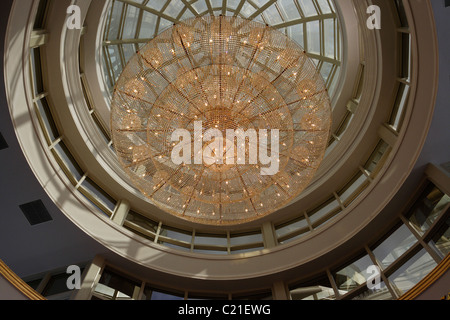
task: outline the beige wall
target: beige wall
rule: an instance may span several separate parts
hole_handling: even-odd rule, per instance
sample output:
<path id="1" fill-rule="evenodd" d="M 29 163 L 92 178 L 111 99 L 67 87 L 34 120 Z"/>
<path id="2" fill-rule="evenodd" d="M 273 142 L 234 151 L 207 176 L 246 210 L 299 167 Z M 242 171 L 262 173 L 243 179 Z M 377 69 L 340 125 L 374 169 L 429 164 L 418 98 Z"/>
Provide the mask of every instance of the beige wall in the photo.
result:
<path id="1" fill-rule="evenodd" d="M 447 270 L 444 274 L 426 289 L 423 293 L 418 296 L 415 300 L 439 300 L 443 297 L 450 294 L 450 270 Z"/>
<path id="2" fill-rule="evenodd" d="M 27 297 L 14 286 L 0 274 L 0 300 L 29 300 Z"/>

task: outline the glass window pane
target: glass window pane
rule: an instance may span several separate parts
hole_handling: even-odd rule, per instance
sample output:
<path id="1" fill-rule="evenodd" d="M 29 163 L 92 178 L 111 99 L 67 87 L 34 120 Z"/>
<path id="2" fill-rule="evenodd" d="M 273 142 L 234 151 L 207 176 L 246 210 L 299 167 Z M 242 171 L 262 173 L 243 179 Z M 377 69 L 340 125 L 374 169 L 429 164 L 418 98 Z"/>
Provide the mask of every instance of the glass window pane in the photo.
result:
<path id="1" fill-rule="evenodd" d="M 324 19 L 324 27 L 325 51 L 324 49 L 325 56 L 332 58 L 335 58 L 335 40 L 334 36 L 335 32 L 335 24 L 334 20 L 330 19 L 326 19 L 325 21 Z"/>
<path id="2" fill-rule="evenodd" d="M 190 247 L 186 246 L 183 243 L 183 247 L 181 244 L 179 245 L 167 242 L 161 241 L 160 244 L 164 245 L 164 246 L 178 250 L 189 252 L 190 251 Z"/>
<path id="3" fill-rule="evenodd" d="M 307 212 L 308 215 L 311 223 L 315 227 L 319 226 L 320 225 L 324 222 L 323 218 L 327 216 L 327 215 L 333 215 L 340 209 L 340 205 L 336 199 L 332 198 L 322 205 L 317 209 L 312 210 L 311 212 Z M 330 216 L 330 217 L 325 220 L 327 220 L 332 217 Z M 315 222 L 320 221 L 317 223 Z"/>
<path id="4" fill-rule="evenodd" d="M 425 190 L 423 195 L 415 204 L 410 214 L 409 219 L 412 225 L 421 236 L 430 228 L 433 223 L 447 206 L 450 201 L 450 197 L 442 192 L 437 188 L 432 185 Z"/>
<path id="5" fill-rule="evenodd" d="M 208 8 L 205 0 L 200 0 L 198 1 L 193 3 L 192 6 L 199 14 L 204 12 L 208 10 Z"/>
<path id="6" fill-rule="evenodd" d="M 250 17 L 256 10 L 256 8 L 251 5 L 247 2 L 245 2 L 241 9 L 240 13 L 246 18 Z"/>
<path id="7" fill-rule="evenodd" d="M 228 251 L 226 249 L 222 250 L 216 250 L 198 249 L 194 248 L 193 252 L 198 253 L 206 254 L 221 255 L 227 255 L 228 253 Z"/>
<path id="8" fill-rule="evenodd" d="M 307 51 L 310 53 L 320 54 L 321 47 L 320 43 L 321 39 L 320 32 L 319 21 L 313 21 L 307 23 L 307 27 L 308 45 Z"/>
<path id="9" fill-rule="evenodd" d="M 338 193 L 339 196 L 341 201 L 343 202 L 344 206 L 346 206 L 359 196 L 359 195 L 364 187 L 367 186 L 368 182 L 367 177 L 362 173 L 358 173 L 353 179 L 351 184 L 345 187 L 344 188 L 343 190 Z"/>
<path id="10" fill-rule="evenodd" d="M 320 72 L 325 82 L 328 82 L 328 79 L 330 75 L 334 65 L 330 63 L 326 62 L 323 62 L 322 65 Z"/>
<path id="11" fill-rule="evenodd" d="M 304 14 L 306 17 L 313 16 L 317 15 L 318 13 L 316 10 L 312 0 L 302 0 L 304 1 L 299 1 L 299 3 L 302 9 Z"/>
<path id="12" fill-rule="evenodd" d="M 402 44 L 402 64 L 401 77 L 406 79 L 408 80 L 410 79 L 411 71 L 411 35 L 409 34 L 403 33 L 401 34 Z"/>
<path id="13" fill-rule="evenodd" d="M 36 96 L 43 92 L 44 90 L 42 75 L 42 69 L 41 60 L 40 47 L 31 49 L 30 54 L 32 72 L 32 76 L 34 91 L 34 96 Z"/>
<path id="14" fill-rule="evenodd" d="M 48 143 L 50 144 L 56 140 L 60 136 L 52 115 L 47 101 L 45 97 L 35 102 L 36 103 L 37 109 L 45 131 L 46 135 L 48 135 Z"/>
<path id="15" fill-rule="evenodd" d="M 107 29 L 107 39 L 110 40 L 118 39 L 120 26 L 121 22 L 121 18 L 123 7 L 123 3 L 119 1 L 114 1 L 112 10 L 110 12 L 110 22 L 109 29 Z"/>
<path id="16" fill-rule="evenodd" d="M 354 289 L 360 285 L 366 283 L 368 278 L 373 273 L 366 273 L 369 266 L 373 265 L 372 259 L 367 255 L 352 263 L 334 274 L 334 276 L 338 289 L 343 291 L 348 292 Z"/>
<path id="17" fill-rule="evenodd" d="M 100 298 L 110 300 L 119 300 L 130 299 L 137 296 L 139 292 L 141 285 L 139 282 L 129 279 L 124 276 L 106 268 L 103 272 L 98 284 L 95 288 L 94 295 Z"/>
<path id="18" fill-rule="evenodd" d="M 365 170 L 372 175 L 372 173 L 375 173 L 375 170 L 379 164 L 383 164 L 379 162 L 383 157 L 388 149 L 389 145 L 385 142 L 381 139 L 374 151 L 365 165 Z"/>
<path id="19" fill-rule="evenodd" d="M 380 282 L 380 289 L 377 290 L 373 289 L 372 290 L 368 289 L 366 290 L 360 294 L 352 298 L 352 300 L 374 300 L 378 301 L 383 300 L 392 300 L 393 298 L 390 292 L 386 286 L 384 282 Z"/>
<path id="20" fill-rule="evenodd" d="M 321 10 L 323 14 L 332 13 L 332 9 L 328 3 L 327 0 L 317 0 L 317 4 L 318 3 Z"/>
<path id="21" fill-rule="evenodd" d="M 184 300 L 184 297 L 166 293 L 155 291 L 153 291 L 151 296 L 151 300 Z"/>
<path id="22" fill-rule="evenodd" d="M 403 0 L 395 0 L 395 2 L 394 2 L 397 8 L 398 13 L 401 24 L 401 26 L 406 27 L 408 27 L 408 22 L 405 10 L 403 4 Z"/>
<path id="23" fill-rule="evenodd" d="M 223 0 L 210 0 L 211 4 L 213 8 L 221 8 L 223 4 Z"/>
<path id="24" fill-rule="evenodd" d="M 122 65 L 120 59 L 120 53 L 117 45 L 111 45 L 107 47 L 108 54 L 110 58 L 109 61 L 114 79 L 114 82 L 118 79 L 122 71 Z"/>
<path id="25" fill-rule="evenodd" d="M 116 201 L 113 199 L 105 192 L 95 183 L 91 180 L 91 179 L 87 178 L 82 182 L 82 187 L 83 187 L 90 192 L 90 194 L 97 198 L 100 202 L 108 208 L 111 212 L 114 211 L 116 205 Z"/>
<path id="26" fill-rule="evenodd" d="M 153 14 L 147 13 L 149 12 L 144 12 L 142 21 L 142 25 L 140 29 L 139 38 L 153 38 L 155 31 L 157 20 L 157 16 Z"/>
<path id="27" fill-rule="evenodd" d="M 125 61 L 128 61 L 134 56 L 136 52 L 136 48 L 134 44 L 123 44 L 122 46 L 125 59 Z"/>
<path id="28" fill-rule="evenodd" d="M 164 12 L 166 14 L 169 16 L 176 18 L 184 7 L 184 5 L 182 1 L 177 1 L 172 0 Z"/>
<path id="29" fill-rule="evenodd" d="M 276 228 L 276 231 L 277 237 L 280 237 L 290 233 L 301 229 L 305 229 L 305 232 L 310 230 L 309 229 L 308 224 L 306 219 L 302 217 L 302 219 L 286 225 L 278 228 Z"/>
<path id="30" fill-rule="evenodd" d="M 61 142 L 56 145 L 55 145 L 54 149 L 56 150 L 58 155 L 63 161 L 68 170 L 69 170 L 77 182 L 81 179 L 84 174 L 82 170 L 76 162 L 75 160 L 66 146 L 63 142 Z"/>
<path id="31" fill-rule="evenodd" d="M 179 230 L 169 228 L 165 228 L 161 230 L 161 235 L 174 239 L 190 243 L 192 238 L 192 234 L 190 233 Z"/>
<path id="32" fill-rule="evenodd" d="M 254 247 L 254 246 L 246 248 L 240 248 L 236 249 L 232 247 L 231 250 L 231 254 L 238 254 L 254 252 L 260 250 L 264 249 L 263 245 L 259 246 Z"/>
<path id="33" fill-rule="evenodd" d="M 383 267 L 387 267 L 400 257 L 401 255 L 414 245 L 417 241 L 417 239 L 404 224 L 392 234 L 383 242 L 377 247 L 373 251 L 376 257 Z"/>
<path id="34" fill-rule="evenodd" d="M 237 245 L 251 243 L 261 242 L 263 241 L 261 232 L 257 234 L 241 235 L 232 235 L 230 241 L 230 242 L 232 246 Z"/>
<path id="35" fill-rule="evenodd" d="M 427 275 L 428 275 L 437 264 L 433 259 L 426 251 L 427 250 L 423 249 L 419 252 L 390 276 L 389 280 L 395 284 L 399 291 L 403 294 L 413 287 Z"/>
<path id="36" fill-rule="evenodd" d="M 278 2 L 277 2 L 281 9 L 283 14 L 287 19 L 288 21 L 301 18 L 300 14 L 294 2 L 294 0 L 278 0 Z"/>
<path id="37" fill-rule="evenodd" d="M 394 112 L 393 113 L 390 122 L 390 124 L 394 130 L 399 131 L 400 129 L 403 118 L 406 105 L 409 94 L 409 86 L 403 83 L 401 83 L 399 87 L 399 89 L 397 97 L 395 104 Z"/>
<path id="38" fill-rule="evenodd" d="M 122 39 L 131 39 L 135 38 L 137 30 L 137 24 L 140 11 L 140 10 L 133 6 L 128 6 L 127 9 L 124 26 L 122 32 L 123 32 L 122 37 Z"/>
<path id="39" fill-rule="evenodd" d="M 277 8 L 275 4 L 274 4 L 268 8 L 264 11 L 264 15 L 266 18 L 269 25 L 274 25 L 282 23 L 283 21 L 282 17 L 281 17 Z"/>
<path id="40" fill-rule="evenodd" d="M 48 0 L 41 0 L 39 4 L 39 6 L 37 12 L 33 29 L 35 30 L 38 29 L 43 29 L 45 26 L 45 22 L 46 14 L 48 7 Z"/>
<path id="41" fill-rule="evenodd" d="M 45 288 L 42 293 L 43 296 L 47 297 L 61 293 L 65 292 L 70 291 L 67 286 L 67 280 L 69 276 L 68 274 L 64 273 L 56 275 L 55 275 L 51 277 Z"/>
<path id="42" fill-rule="evenodd" d="M 196 234 L 194 240 L 195 244 L 202 245 L 208 245 L 227 246 L 227 239 L 226 235 L 222 236 L 223 237 L 217 236 L 210 236 L 206 235 Z"/>
<path id="43" fill-rule="evenodd" d="M 156 232 L 158 227 L 158 223 L 147 218 L 131 210 L 130 210 L 128 214 L 126 219 L 152 232 Z"/>
<path id="44" fill-rule="evenodd" d="M 228 0 L 227 3 L 227 7 L 234 10 L 237 8 L 240 2 L 240 0 Z"/>
<path id="45" fill-rule="evenodd" d="M 446 257 L 450 252 L 450 216 L 445 222 L 444 224 L 437 232 L 433 237 L 431 241 L 430 239 L 429 245 L 437 251 L 440 255 L 442 259 Z"/>
<path id="46" fill-rule="evenodd" d="M 304 29 L 303 24 L 299 24 L 297 25 L 291 26 L 287 28 L 288 32 L 288 36 L 293 40 L 299 45 L 303 48 L 304 48 Z"/>

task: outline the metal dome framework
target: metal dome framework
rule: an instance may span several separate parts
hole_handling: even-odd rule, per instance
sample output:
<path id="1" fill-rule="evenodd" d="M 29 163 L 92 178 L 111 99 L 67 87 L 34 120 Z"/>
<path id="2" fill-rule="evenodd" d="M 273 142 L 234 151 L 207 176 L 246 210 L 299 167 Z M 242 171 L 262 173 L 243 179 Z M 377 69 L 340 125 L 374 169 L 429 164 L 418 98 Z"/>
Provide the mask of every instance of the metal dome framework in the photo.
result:
<path id="1" fill-rule="evenodd" d="M 166 29 L 186 19 L 211 15 L 220 15 L 238 17 L 259 22 L 270 26 L 285 34 L 304 48 L 307 54 L 316 64 L 325 81 L 331 95 L 336 90 L 341 64 L 341 37 L 338 16 L 332 0 L 309 0 L 305 1 L 291 0 L 265 0 L 247 1 L 233 0 L 223 1 L 199 0 L 189 1 L 171 0 L 151 1 L 113 0 L 110 5 L 108 18 L 106 22 L 103 37 L 103 45 L 105 82 L 111 93 L 120 74 L 129 60 L 140 47 L 148 42 Z"/>

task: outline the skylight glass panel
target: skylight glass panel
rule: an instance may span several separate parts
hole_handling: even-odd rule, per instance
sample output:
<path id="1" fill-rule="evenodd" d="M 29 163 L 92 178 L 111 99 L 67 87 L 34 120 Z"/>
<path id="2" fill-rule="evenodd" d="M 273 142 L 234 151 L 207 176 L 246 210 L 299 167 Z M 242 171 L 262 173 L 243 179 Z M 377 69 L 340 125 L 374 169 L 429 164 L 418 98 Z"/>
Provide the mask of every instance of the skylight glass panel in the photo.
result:
<path id="1" fill-rule="evenodd" d="M 220 6 L 220 9 L 223 5 L 223 1 L 221 0 L 210 0 L 211 4 L 213 8 L 219 8 Z"/>
<path id="2" fill-rule="evenodd" d="M 151 0 L 147 2 L 146 6 L 150 8 L 154 9 L 158 11 L 161 11 L 165 4 L 166 4 L 167 0 Z"/>
<path id="3" fill-rule="evenodd" d="M 329 65 L 322 67 L 321 72 L 325 79 L 329 78 L 333 73 L 333 81 L 329 82 L 330 87 L 339 76 L 340 54 L 337 34 L 340 32 L 332 0 L 254 0 L 250 1 L 232 0 L 191 0 L 187 1 L 175 0 L 126 0 L 112 0 L 104 34 L 104 53 L 105 79 L 112 78 L 108 81 L 108 87 L 113 88 L 116 80 L 131 56 L 131 52 L 135 51 L 157 35 L 173 25 L 177 21 L 182 21 L 196 16 L 213 14 L 217 15 L 238 16 L 252 19 L 273 26 L 290 37 L 306 50 L 318 67 L 325 61 L 333 65 L 331 69 Z M 144 4 L 148 9 L 138 7 Z M 306 23 L 303 18 L 308 18 Z"/>
<path id="4" fill-rule="evenodd" d="M 107 30 L 107 38 L 108 40 L 113 39 L 117 39 L 119 36 L 119 31 L 121 23 L 121 19 L 123 8 L 123 3 L 117 1 L 113 3 L 112 9 L 110 12 L 110 23 Z"/>
<path id="5" fill-rule="evenodd" d="M 277 3 L 281 10 L 283 15 L 287 18 L 288 21 L 293 20 L 301 18 L 301 17 L 296 5 L 295 6 L 294 0 L 279 0 Z"/>
<path id="6" fill-rule="evenodd" d="M 295 41 L 302 47 L 304 48 L 304 29 L 303 25 L 295 25 L 288 27 L 288 36 Z"/>
<path id="7" fill-rule="evenodd" d="M 321 45 L 320 26 L 319 21 L 313 21 L 307 23 L 307 27 L 308 43 L 307 51 L 311 53 L 320 54 Z"/>
<path id="8" fill-rule="evenodd" d="M 320 9 L 323 14 L 331 13 L 332 11 L 332 7 L 331 9 L 330 5 L 327 0 L 316 0 L 319 5 Z"/>
<path id="9" fill-rule="evenodd" d="M 251 5 L 247 2 L 242 6 L 241 12 L 240 13 L 245 17 L 250 17 L 256 10 L 256 8 Z"/>
<path id="10" fill-rule="evenodd" d="M 144 11 L 142 21 L 142 25 L 140 29 L 139 38 L 153 38 L 154 36 L 155 31 L 157 22 L 157 16 Z"/>
<path id="11" fill-rule="evenodd" d="M 164 12 L 166 14 L 172 17 L 177 17 L 185 6 L 182 1 L 178 0 L 172 0 L 167 7 Z"/>
<path id="12" fill-rule="evenodd" d="M 303 12 L 306 17 L 315 16 L 319 13 L 317 11 L 312 0 L 303 0 L 299 2 L 303 11 Z"/>
<path id="13" fill-rule="evenodd" d="M 259 7 L 261 7 L 265 5 L 269 0 L 253 0 L 253 3 L 257 5 Z"/>
<path id="14" fill-rule="evenodd" d="M 332 58 L 335 58 L 335 41 L 334 37 L 335 31 L 335 27 L 334 20 L 330 19 L 326 19 L 325 21 L 324 19 L 324 25 L 325 53 L 324 51 L 325 56 Z"/>
<path id="15" fill-rule="evenodd" d="M 208 8 L 205 0 L 199 0 L 191 5 L 199 14 L 203 13 L 203 12 L 208 10 Z"/>
<path id="16" fill-rule="evenodd" d="M 134 38 L 136 34 L 138 19 L 140 12 L 140 10 L 135 7 L 131 6 L 128 6 L 127 9 L 124 27 L 123 30 L 123 34 L 122 38 L 127 39 Z"/>
<path id="17" fill-rule="evenodd" d="M 240 0 L 228 0 L 227 3 L 227 7 L 231 9 L 236 10 L 236 9 L 238 6 L 240 2 Z"/>
<path id="18" fill-rule="evenodd" d="M 264 14 L 268 21 L 269 25 L 275 25 L 283 22 L 283 20 L 279 13 L 277 8 L 275 4 L 274 4 L 268 8 L 265 12 Z"/>

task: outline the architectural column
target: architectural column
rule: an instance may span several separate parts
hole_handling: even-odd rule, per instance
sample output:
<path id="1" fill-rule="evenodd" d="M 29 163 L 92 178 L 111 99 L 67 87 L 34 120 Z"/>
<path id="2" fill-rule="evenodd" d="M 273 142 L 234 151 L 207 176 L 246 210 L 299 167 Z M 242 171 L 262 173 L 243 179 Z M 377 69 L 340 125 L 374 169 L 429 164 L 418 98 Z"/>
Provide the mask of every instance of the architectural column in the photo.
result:
<path id="1" fill-rule="evenodd" d="M 105 263 L 104 258 L 100 256 L 96 256 L 90 265 L 85 272 L 85 275 L 80 288 L 74 295 L 73 300 L 90 300 L 95 286 L 98 281 Z"/>
<path id="2" fill-rule="evenodd" d="M 265 222 L 261 227 L 264 245 L 265 248 L 272 248 L 278 245 L 278 243 L 276 235 L 273 224 L 270 222 Z"/>
<path id="3" fill-rule="evenodd" d="M 291 300 L 290 295 L 288 289 L 283 281 L 276 281 L 278 282 L 274 282 L 272 286 L 272 290 L 273 300 Z"/>
<path id="4" fill-rule="evenodd" d="M 120 200 L 119 203 L 118 203 L 114 213 L 112 216 L 111 220 L 118 224 L 118 225 L 123 226 L 125 220 L 128 213 L 130 209 L 130 205 L 128 201 L 124 200 Z"/>

